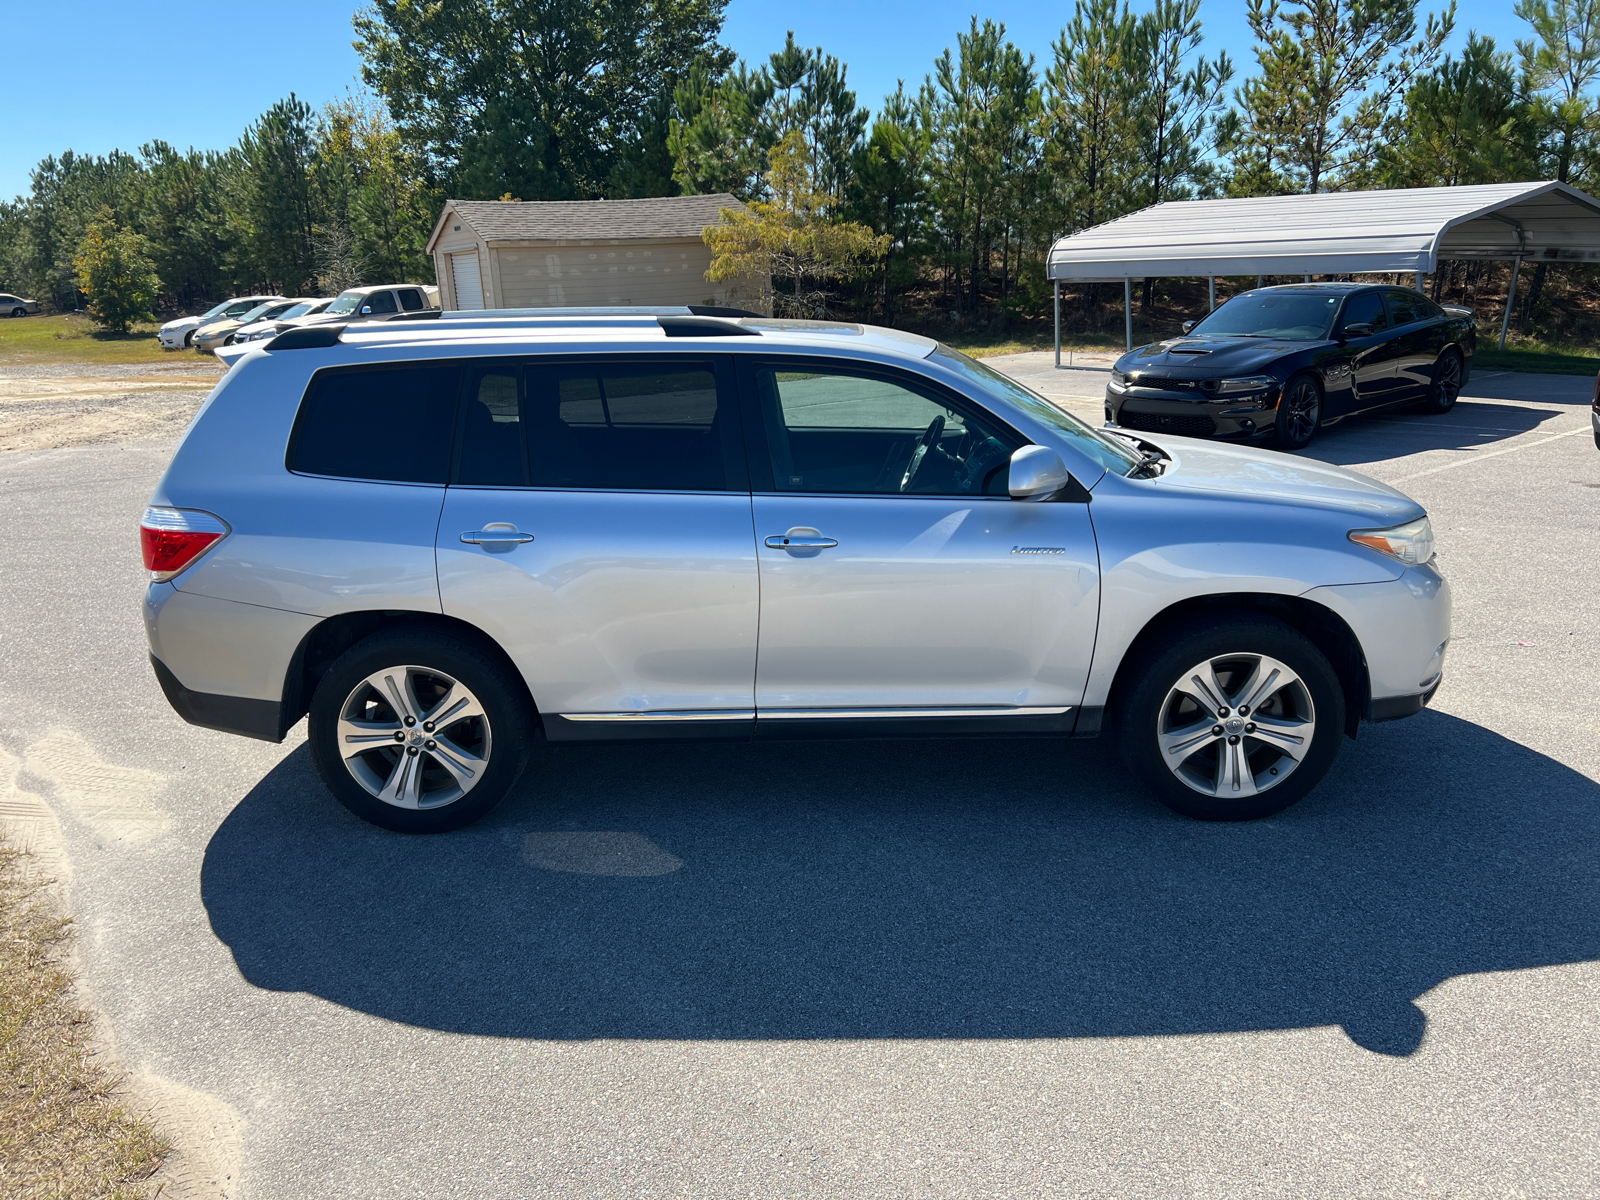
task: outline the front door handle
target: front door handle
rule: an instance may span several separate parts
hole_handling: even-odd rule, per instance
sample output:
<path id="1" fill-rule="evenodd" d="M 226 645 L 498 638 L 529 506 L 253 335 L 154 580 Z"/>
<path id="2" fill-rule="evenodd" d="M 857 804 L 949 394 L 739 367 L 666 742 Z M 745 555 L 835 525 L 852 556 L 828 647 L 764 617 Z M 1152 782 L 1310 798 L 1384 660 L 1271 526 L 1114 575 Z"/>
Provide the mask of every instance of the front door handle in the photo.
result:
<path id="1" fill-rule="evenodd" d="M 481 530 L 464 532 L 459 536 L 462 543 L 496 547 L 532 542 L 536 539 L 533 534 L 518 531 L 514 524 L 497 522 L 487 524 Z"/>
<path id="2" fill-rule="evenodd" d="M 816 549 L 836 547 L 838 544 L 837 540 L 812 534 L 791 533 L 789 534 L 768 536 L 765 540 L 765 544 L 768 548 L 781 549 Z"/>

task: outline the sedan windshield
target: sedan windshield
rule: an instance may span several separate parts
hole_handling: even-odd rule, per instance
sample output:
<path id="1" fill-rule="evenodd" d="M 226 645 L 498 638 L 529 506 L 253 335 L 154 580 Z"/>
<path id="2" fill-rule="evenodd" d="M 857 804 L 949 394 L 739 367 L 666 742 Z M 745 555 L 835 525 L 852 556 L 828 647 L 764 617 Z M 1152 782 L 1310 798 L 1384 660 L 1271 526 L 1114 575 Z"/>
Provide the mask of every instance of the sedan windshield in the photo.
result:
<path id="1" fill-rule="evenodd" d="M 1085 422 L 1061 409 L 1009 377 L 943 344 L 938 344 L 929 357 L 961 373 L 984 394 L 1014 405 L 1066 436 L 1079 451 L 1104 468 L 1124 477 L 1142 463 L 1141 456 L 1124 442 L 1096 430 Z"/>
<path id="2" fill-rule="evenodd" d="M 346 315 L 354 312 L 363 298 L 363 293 L 356 291 L 347 291 L 339 295 L 325 310 L 328 315 Z"/>
<path id="3" fill-rule="evenodd" d="M 1233 297 L 1196 325 L 1190 333 L 1196 335 L 1239 336 L 1291 340 L 1320 340 L 1327 337 L 1342 296 L 1323 293 L 1300 293 L 1276 291 L 1254 291 Z"/>
<path id="4" fill-rule="evenodd" d="M 282 313 L 279 318 L 281 321 L 308 314 L 315 306 L 317 302 L 311 301 L 294 305 Z"/>

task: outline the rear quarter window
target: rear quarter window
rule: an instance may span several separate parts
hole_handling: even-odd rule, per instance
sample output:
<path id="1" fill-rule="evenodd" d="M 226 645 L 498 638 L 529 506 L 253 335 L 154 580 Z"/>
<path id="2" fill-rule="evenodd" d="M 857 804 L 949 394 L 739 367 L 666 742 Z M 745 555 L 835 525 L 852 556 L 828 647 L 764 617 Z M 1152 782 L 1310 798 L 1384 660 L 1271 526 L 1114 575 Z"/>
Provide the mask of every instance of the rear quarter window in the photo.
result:
<path id="1" fill-rule="evenodd" d="M 373 481 L 444 485 L 449 475 L 455 412 L 461 376 L 460 365 L 434 363 L 329 369 L 316 373 L 301 403 L 290 442 L 287 466 L 293 472 Z"/>

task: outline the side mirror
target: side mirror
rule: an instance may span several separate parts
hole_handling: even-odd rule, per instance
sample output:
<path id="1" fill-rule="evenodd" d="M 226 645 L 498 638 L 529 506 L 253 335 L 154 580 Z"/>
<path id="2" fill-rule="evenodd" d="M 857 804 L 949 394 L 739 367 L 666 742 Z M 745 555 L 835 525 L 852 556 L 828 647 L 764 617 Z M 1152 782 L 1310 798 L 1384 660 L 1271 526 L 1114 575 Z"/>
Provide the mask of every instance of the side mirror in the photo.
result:
<path id="1" fill-rule="evenodd" d="M 372 309 L 370 305 L 361 306 L 360 313 L 362 315 L 369 315 L 372 313 Z"/>
<path id="2" fill-rule="evenodd" d="M 1342 330 L 1342 336 L 1356 338 L 1370 336 L 1376 331 L 1372 323 L 1359 322 L 1346 325 Z"/>
<path id="3" fill-rule="evenodd" d="M 1195 320 L 1189 320 L 1182 323 L 1181 329 L 1184 334 L 1190 333 L 1199 322 Z"/>
<path id="4" fill-rule="evenodd" d="M 1012 499 L 1034 501 L 1046 499 L 1065 488 L 1073 479 L 1057 452 L 1047 447 L 1029 444 L 1016 450 L 1011 457 L 1009 466 L 1008 489 Z"/>

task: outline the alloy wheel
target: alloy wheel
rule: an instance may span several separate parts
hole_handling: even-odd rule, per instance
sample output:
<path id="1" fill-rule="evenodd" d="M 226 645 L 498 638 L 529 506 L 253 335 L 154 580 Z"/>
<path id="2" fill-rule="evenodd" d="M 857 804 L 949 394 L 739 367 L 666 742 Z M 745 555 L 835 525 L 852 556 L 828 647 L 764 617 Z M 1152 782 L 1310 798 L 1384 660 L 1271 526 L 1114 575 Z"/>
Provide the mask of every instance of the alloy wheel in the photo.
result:
<path id="1" fill-rule="evenodd" d="M 1434 403 L 1441 409 L 1451 407 L 1456 402 L 1461 389 L 1462 368 L 1460 360 L 1452 353 L 1446 353 L 1438 362 L 1435 370 L 1434 393 Z"/>
<path id="2" fill-rule="evenodd" d="M 1307 380 L 1302 380 L 1293 387 L 1280 403 L 1277 420 L 1286 431 L 1290 442 L 1298 446 L 1309 442 L 1317 430 L 1320 410 L 1320 396 L 1315 386 Z"/>
<path id="3" fill-rule="evenodd" d="M 1310 750 L 1315 736 L 1315 713 L 1310 692 L 1297 673 L 1277 659 L 1258 654 L 1230 653 L 1202 660 L 1187 671 L 1171 686 L 1157 716 L 1157 737 L 1163 761 L 1176 778 L 1193 791 L 1221 800 L 1250 798 L 1279 785 L 1295 771 Z"/>
<path id="4" fill-rule="evenodd" d="M 491 729 L 482 704 L 463 684 L 434 668 L 402 664 L 367 675 L 349 694 L 341 707 L 336 732 L 339 753 L 350 775 L 371 795 L 384 803 L 407 809 L 439 808 L 460 799 L 483 778 L 492 750 Z"/>

